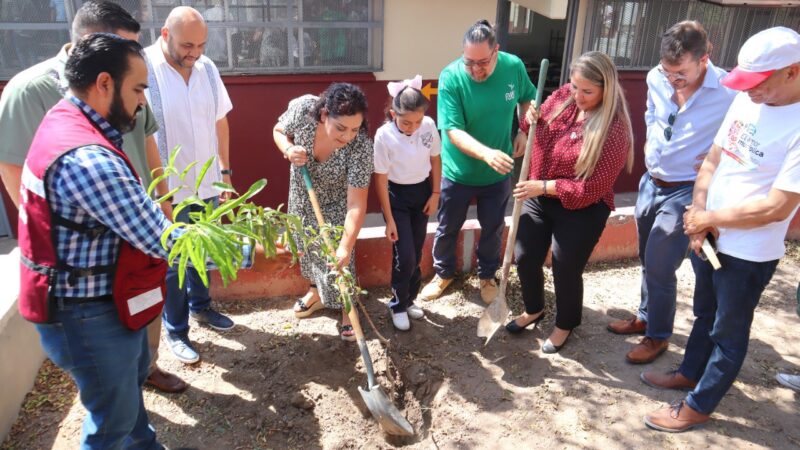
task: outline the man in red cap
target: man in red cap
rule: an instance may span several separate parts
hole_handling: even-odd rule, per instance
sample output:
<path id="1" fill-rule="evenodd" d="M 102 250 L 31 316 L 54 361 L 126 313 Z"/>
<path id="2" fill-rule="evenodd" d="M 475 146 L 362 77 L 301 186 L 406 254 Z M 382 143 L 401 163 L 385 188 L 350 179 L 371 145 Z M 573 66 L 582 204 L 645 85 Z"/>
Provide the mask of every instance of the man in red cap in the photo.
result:
<path id="1" fill-rule="evenodd" d="M 800 124 L 796 119 L 800 114 L 800 34 L 788 28 L 776 27 L 758 33 L 747 40 L 740 50 L 737 67 L 722 81 L 724 85 L 740 91 L 731 106 L 697 177 L 693 192 L 692 204 L 684 215 L 684 230 L 689 237 L 692 250 L 691 260 L 696 276 L 694 303 L 695 322 L 687 343 L 683 362 L 677 371 L 667 373 L 645 372 L 641 378 L 647 385 L 664 389 L 691 389 L 685 399 L 646 415 L 644 421 L 650 428 L 670 432 L 684 431 L 706 422 L 735 380 L 746 356 L 754 311 L 784 252 L 783 240 L 790 222 L 800 204 Z M 717 272 L 700 256 L 703 241 L 709 233 L 717 234 L 718 256 L 722 266 Z"/>

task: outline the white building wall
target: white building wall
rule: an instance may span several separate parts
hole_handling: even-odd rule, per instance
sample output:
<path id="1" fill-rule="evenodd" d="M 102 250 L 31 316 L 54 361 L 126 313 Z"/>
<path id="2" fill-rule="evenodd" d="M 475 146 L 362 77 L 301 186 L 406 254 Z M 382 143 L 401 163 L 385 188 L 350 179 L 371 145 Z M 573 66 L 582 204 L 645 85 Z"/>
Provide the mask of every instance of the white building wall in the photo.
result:
<path id="1" fill-rule="evenodd" d="M 496 16 L 496 1 L 492 0 L 386 0 L 384 6 L 384 71 L 375 73 L 377 80 L 393 80 L 410 78 L 419 73 L 425 79 L 436 79 L 443 68 L 461 55 L 461 38 L 470 25 L 482 18 L 494 23 Z"/>

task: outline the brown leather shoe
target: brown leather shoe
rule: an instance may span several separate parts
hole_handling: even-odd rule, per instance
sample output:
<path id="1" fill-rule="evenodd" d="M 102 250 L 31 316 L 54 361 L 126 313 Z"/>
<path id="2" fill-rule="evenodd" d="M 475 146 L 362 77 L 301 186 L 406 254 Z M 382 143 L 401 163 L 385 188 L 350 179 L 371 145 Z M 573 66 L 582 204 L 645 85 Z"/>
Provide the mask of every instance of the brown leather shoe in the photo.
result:
<path id="1" fill-rule="evenodd" d="M 176 375 L 165 371 L 158 367 L 155 368 L 148 377 L 145 382 L 145 385 L 148 385 L 162 392 L 169 393 L 180 393 L 184 391 L 188 388 L 188 384 Z"/>
<path id="2" fill-rule="evenodd" d="M 607 325 L 607 329 L 613 333 L 623 335 L 640 334 L 644 334 L 646 330 L 646 322 L 641 320 L 637 316 L 630 319 L 614 321 Z"/>
<path id="3" fill-rule="evenodd" d="M 689 390 L 694 388 L 698 382 L 689 379 L 676 370 L 670 372 L 664 373 L 653 371 L 646 371 L 641 373 L 640 378 L 643 382 L 649 386 L 659 389 Z"/>
<path id="4" fill-rule="evenodd" d="M 668 349 L 668 340 L 656 340 L 649 337 L 645 337 L 626 355 L 626 359 L 629 363 L 636 364 L 644 364 L 652 362 Z"/>
<path id="5" fill-rule="evenodd" d="M 681 401 L 671 405 L 652 412 L 644 417 L 644 421 L 646 425 L 656 430 L 675 433 L 689 430 L 705 423 L 710 419 L 709 415 L 703 414 L 694 410 L 683 401 Z"/>

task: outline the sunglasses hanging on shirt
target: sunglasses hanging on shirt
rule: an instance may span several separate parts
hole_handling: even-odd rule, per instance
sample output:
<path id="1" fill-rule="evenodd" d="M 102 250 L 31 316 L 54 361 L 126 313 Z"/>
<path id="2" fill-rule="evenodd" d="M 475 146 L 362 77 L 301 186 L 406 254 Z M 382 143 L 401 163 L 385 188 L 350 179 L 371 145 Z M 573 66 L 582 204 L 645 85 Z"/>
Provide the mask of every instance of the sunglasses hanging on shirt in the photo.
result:
<path id="1" fill-rule="evenodd" d="M 678 112 L 678 111 L 675 112 L 670 114 L 668 118 L 668 122 L 669 126 L 664 129 L 664 136 L 667 141 L 670 141 L 673 134 L 673 131 L 672 126 L 674 125 Z"/>

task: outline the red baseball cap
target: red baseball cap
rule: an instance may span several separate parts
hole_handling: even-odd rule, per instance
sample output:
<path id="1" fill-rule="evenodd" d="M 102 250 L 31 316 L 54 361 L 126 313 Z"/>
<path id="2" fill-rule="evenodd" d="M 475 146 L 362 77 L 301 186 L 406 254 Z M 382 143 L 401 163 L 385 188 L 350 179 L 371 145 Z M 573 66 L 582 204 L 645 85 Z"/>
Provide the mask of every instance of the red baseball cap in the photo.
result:
<path id="1" fill-rule="evenodd" d="M 794 30 L 784 27 L 775 27 L 760 32 L 752 36 L 743 44 L 738 56 L 738 65 L 722 80 L 722 84 L 732 89 L 744 91 L 751 89 L 759 85 L 777 70 L 784 68 L 800 61 L 800 35 Z"/>

